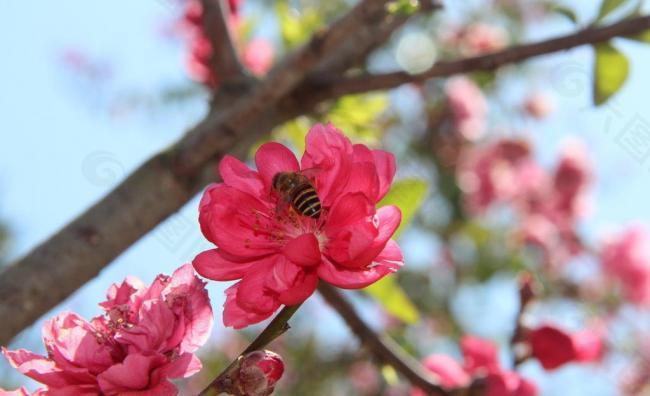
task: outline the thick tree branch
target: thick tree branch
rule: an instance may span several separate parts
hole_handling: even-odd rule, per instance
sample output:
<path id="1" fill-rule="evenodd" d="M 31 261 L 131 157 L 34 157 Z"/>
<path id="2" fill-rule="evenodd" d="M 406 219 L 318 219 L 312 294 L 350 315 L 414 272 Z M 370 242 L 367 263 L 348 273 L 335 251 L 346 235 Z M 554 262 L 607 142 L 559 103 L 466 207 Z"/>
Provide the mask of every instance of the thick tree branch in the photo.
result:
<path id="1" fill-rule="evenodd" d="M 298 309 L 300 304 L 292 306 L 285 306 L 249 346 L 225 369 L 198 395 L 201 396 L 207 396 L 218 395 L 223 393 L 234 394 L 238 394 L 237 390 L 233 388 L 237 381 L 231 377 L 238 371 L 241 357 L 251 352 L 262 349 L 287 331 L 290 327 L 288 322 Z"/>
<path id="2" fill-rule="evenodd" d="M 203 24 L 204 30 L 212 46 L 212 66 L 218 79 L 221 84 L 225 84 L 246 78 L 247 74 L 246 70 L 240 61 L 229 26 L 230 11 L 228 6 L 224 0 L 202 0 L 203 14 Z"/>
<path id="3" fill-rule="evenodd" d="M 322 281 L 318 289 L 321 294 L 329 304 L 344 320 L 363 345 L 380 361 L 391 366 L 398 372 L 411 382 L 411 384 L 423 390 L 429 395 L 447 396 L 453 394 L 435 382 L 435 378 L 424 370 L 419 362 L 406 353 L 400 346 L 391 339 L 385 336 L 376 334 L 357 314 L 353 306 L 333 287 Z"/>
<path id="4" fill-rule="evenodd" d="M 323 86 L 324 90 L 321 94 L 329 98 L 378 90 L 390 89 L 406 83 L 420 82 L 433 78 L 444 77 L 481 70 L 493 70 L 505 65 L 520 62 L 533 57 L 570 49 L 584 45 L 605 42 L 615 37 L 636 35 L 650 28 L 650 16 L 641 16 L 602 27 L 591 27 L 573 34 L 529 44 L 514 46 L 504 50 L 484 55 L 449 61 L 442 61 L 435 64 L 428 70 L 419 74 L 410 74 L 402 71 L 376 75 L 365 75 L 342 78 L 324 78 L 317 83 Z"/>

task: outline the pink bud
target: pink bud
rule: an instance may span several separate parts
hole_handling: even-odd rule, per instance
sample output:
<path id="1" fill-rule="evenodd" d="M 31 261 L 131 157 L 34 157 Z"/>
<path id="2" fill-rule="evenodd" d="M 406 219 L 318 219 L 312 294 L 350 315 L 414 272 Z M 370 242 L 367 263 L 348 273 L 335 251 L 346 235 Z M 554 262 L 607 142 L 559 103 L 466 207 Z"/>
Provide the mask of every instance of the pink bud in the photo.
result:
<path id="1" fill-rule="evenodd" d="M 275 384 L 281 377 L 284 371 L 284 364 L 280 355 L 270 351 L 265 350 L 263 351 L 256 351 L 249 353 L 243 357 L 238 374 L 238 388 L 245 396 L 265 396 L 269 395 L 273 392 Z"/>

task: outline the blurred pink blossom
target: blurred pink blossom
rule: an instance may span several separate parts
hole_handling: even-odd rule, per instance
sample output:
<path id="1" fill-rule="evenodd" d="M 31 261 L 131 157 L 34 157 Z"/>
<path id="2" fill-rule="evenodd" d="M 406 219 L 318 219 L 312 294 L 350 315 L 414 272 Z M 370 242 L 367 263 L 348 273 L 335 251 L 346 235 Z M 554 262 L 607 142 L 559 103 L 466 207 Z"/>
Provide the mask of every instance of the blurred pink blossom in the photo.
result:
<path id="1" fill-rule="evenodd" d="M 445 87 L 445 92 L 447 97 L 449 108 L 452 114 L 454 127 L 460 135 L 469 140 L 473 141 L 481 137 L 485 131 L 488 107 L 487 102 L 481 90 L 472 80 L 464 76 L 451 78 L 447 83 Z"/>
<path id="2" fill-rule="evenodd" d="M 551 99 L 548 95 L 542 92 L 537 91 L 532 93 L 526 98 L 524 102 L 523 107 L 526 113 L 530 116 L 537 119 L 544 119 L 553 112 L 554 108 L 554 104 Z"/>
<path id="3" fill-rule="evenodd" d="M 645 227 L 638 225 L 633 225 L 620 234 L 608 238 L 603 244 L 601 254 L 602 263 L 605 273 L 612 277 L 620 283 L 624 297 L 634 304 L 650 306 L 650 240 L 648 231 Z"/>
<path id="4" fill-rule="evenodd" d="M 442 385 L 451 388 L 467 386 L 474 377 L 486 377 L 486 396 L 537 396 L 537 389 L 534 383 L 522 377 L 516 372 L 505 370 L 499 364 L 497 347 L 492 342 L 471 336 L 466 336 L 461 339 L 461 348 L 463 353 L 464 361 L 462 367 L 453 359 L 444 355 L 433 355 L 423 360 L 423 365 L 430 371 L 437 376 Z M 426 394 L 417 388 L 412 391 L 412 396 L 423 396 Z"/>
<path id="5" fill-rule="evenodd" d="M 604 351 L 603 333 L 595 329 L 588 329 L 574 333 L 569 333 L 553 325 L 546 324 L 529 331 L 526 336 L 527 341 L 531 348 L 531 353 L 533 357 L 537 359 L 546 370 L 552 370 L 570 362 L 592 362 L 600 360 Z"/>
<path id="6" fill-rule="evenodd" d="M 242 395 L 251 396 L 266 396 L 272 393 L 277 382 L 282 376 L 284 372 L 284 363 L 280 355 L 267 350 L 258 350 L 247 354 L 242 359 L 236 380 L 236 384 Z"/>

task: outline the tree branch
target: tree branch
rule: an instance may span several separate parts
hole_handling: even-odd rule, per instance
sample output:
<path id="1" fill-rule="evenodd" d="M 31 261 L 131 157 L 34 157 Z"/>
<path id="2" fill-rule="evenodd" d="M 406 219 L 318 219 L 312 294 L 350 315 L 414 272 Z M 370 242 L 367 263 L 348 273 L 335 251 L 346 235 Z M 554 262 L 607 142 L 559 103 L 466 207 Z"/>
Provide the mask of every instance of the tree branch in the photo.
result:
<path id="1" fill-rule="evenodd" d="M 591 27 L 573 34 L 529 44 L 514 46 L 504 50 L 484 55 L 449 61 L 439 61 L 428 70 L 419 74 L 410 74 L 402 71 L 375 75 L 365 75 L 341 78 L 325 78 L 314 83 L 321 86 L 325 89 L 321 94 L 329 98 L 378 90 L 394 88 L 402 84 L 420 82 L 433 78 L 445 77 L 482 70 L 493 70 L 505 65 L 523 61 L 530 58 L 570 49 L 584 45 L 605 42 L 615 37 L 636 35 L 650 28 L 650 16 L 641 16 L 602 27 Z"/>
<path id="2" fill-rule="evenodd" d="M 237 390 L 232 388 L 237 383 L 232 377 L 237 371 L 242 357 L 251 352 L 265 348 L 270 343 L 289 330 L 290 326 L 288 322 L 302 304 L 298 304 L 293 306 L 285 306 L 249 346 L 225 369 L 198 395 L 205 396 L 218 395 L 223 393 L 234 394 L 238 394 Z"/>
<path id="3" fill-rule="evenodd" d="M 318 288 L 320 293 L 333 309 L 337 311 L 360 341 L 379 360 L 390 365 L 407 379 L 415 386 L 422 389 L 429 395 L 447 396 L 451 394 L 448 390 L 437 384 L 435 378 L 424 370 L 418 361 L 410 356 L 396 343 L 391 339 L 385 336 L 376 334 L 357 314 L 352 305 L 331 285 L 321 282 Z"/>
<path id="4" fill-rule="evenodd" d="M 202 0 L 203 14 L 203 28 L 211 44 L 212 50 L 212 56 L 211 63 L 220 84 L 225 84 L 246 78 L 247 72 L 245 68 L 240 61 L 231 33 L 229 26 L 230 11 L 228 6 L 224 0 Z"/>

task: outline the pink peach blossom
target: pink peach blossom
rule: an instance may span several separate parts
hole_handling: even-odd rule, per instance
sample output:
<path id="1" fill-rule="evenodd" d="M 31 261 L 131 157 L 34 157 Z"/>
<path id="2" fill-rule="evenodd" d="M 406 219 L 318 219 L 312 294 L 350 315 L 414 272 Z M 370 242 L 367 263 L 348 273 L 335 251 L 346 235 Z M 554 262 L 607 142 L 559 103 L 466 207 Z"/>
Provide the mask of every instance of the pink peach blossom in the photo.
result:
<path id="1" fill-rule="evenodd" d="M 497 347 L 489 341 L 474 336 L 466 336 L 461 339 L 461 349 L 463 353 L 464 361 L 462 366 L 453 359 L 445 355 L 432 355 L 423 361 L 423 366 L 437 376 L 442 386 L 452 389 L 469 385 L 474 377 L 485 377 L 485 395 L 490 396 L 537 396 L 537 389 L 534 383 L 522 377 L 518 373 L 501 368 L 498 359 Z M 424 392 L 415 388 L 410 395 L 415 396 L 423 396 Z"/>
<path id="2" fill-rule="evenodd" d="M 468 56 L 472 56 L 479 55 L 500 50 L 506 47 L 508 40 L 507 32 L 502 28 L 498 26 L 481 23 L 474 23 L 464 28 L 461 32 L 459 42 L 461 53 Z"/>
<path id="3" fill-rule="evenodd" d="M 525 112 L 530 116 L 537 119 L 543 119 L 553 112 L 554 108 L 553 103 L 550 97 L 546 94 L 542 92 L 537 91 L 532 93 L 527 97 L 525 98 L 523 106 Z"/>
<path id="4" fill-rule="evenodd" d="M 589 329 L 578 332 L 572 334 L 562 330 L 555 326 L 546 324 L 532 330 L 526 335 L 526 339 L 530 346 L 532 356 L 537 359 L 546 370 L 552 370 L 570 362 L 590 362 L 599 360 L 602 356 L 604 347 L 601 334 L 597 331 Z"/>
<path id="5" fill-rule="evenodd" d="M 271 67 L 273 62 L 274 52 L 272 44 L 268 41 L 260 38 L 254 39 L 247 43 L 242 54 L 242 62 L 256 75 L 264 75 Z"/>
<path id="6" fill-rule="evenodd" d="M 107 294 L 108 300 L 100 304 L 105 310 L 105 314 L 87 321 L 72 312 L 64 312 L 49 320 L 43 326 L 43 339 L 47 352 L 47 358 L 23 349 L 12 351 L 3 348 L 3 353 L 13 367 L 25 375 L 45 385 L 37 394 L 50 395 L 74 394 L 79 395 L 118 394 L 133 392 L 145 395 L 176 395 L 177 389 L 168 379 L 191 376 L 201 368 L 201 364 L 193 352 L 207 340 L 212 326 L 212 312 L 203 282 L 196 277 L 190 263 L 176 270 L 171 277 L 159 275 L 149 287 L 145 287 L 136 278 L 127 278 L 122 284 L 111 286 Z"/>
<path id="7" fill-rule="evenodd" d="M 210 279 L 222 281 L 240 280 L 226 291 L 223 320 L 225 325 L 240 328 L 264 320 L 282 305 L 294 305 L 302 302 L 313 293 L 320 279 L 339 287 L 353 289 L 362 288 L 397 270 L 402 264 L 402 255 L 397 243 L 390 239 L 401 221 L 401 211 L 393 205 L 376 209 L 377 203 L 389 190 L 395 171 L 395 161 L 392 154 L 379 150 L 371 150 L 360 144 L 354 145 L 333 125 L 315 125 L 306 136 L 306 149 L 300 163 L 289 149 L 279 143 L 268 143 L 261 146 L 255 156 L 257 172 L 233 157 L 225 156 L 218 168 L 224 183 L 210 185 L 204 193 L 200 205 L 199 221 L 204 236 L 219 248 L 202 252 L 192 262 L 198 273 Z M 323 208 L 319 219 L 299 215 L 290 206 L 278 213 L 279 196 L 272 186 L 272 179 L 278 172 L 296 172 L 310 168 L 316 172 L 313 183 Z"/>
<path id="8" fill-rule="evenodd" d="M 459 134 L 465 138 L 472 141 L 481 137 L 485 131 L 488 107 L 487 102 L 480 88 L 470 79 L 464 76 L 450 78 L 445 87 L 445 91 L 452 116 L 454 127 Z"/>
<path id="9" fill-rule="evenodd" d="M 603 244 L 601 255 L 602 264 L 605 272 L 620 283 L 624 297 L 634 304 L 645 306 L 650 306 L 650 251 L 648 247 L 650 240 L 647 229 L 639 225 L 633 225 L 619 235 L 608 238 Z"/>

